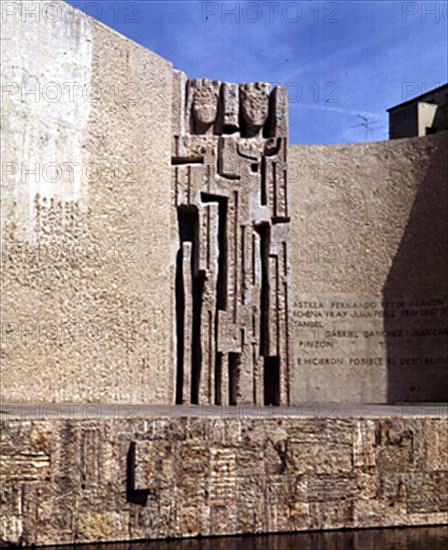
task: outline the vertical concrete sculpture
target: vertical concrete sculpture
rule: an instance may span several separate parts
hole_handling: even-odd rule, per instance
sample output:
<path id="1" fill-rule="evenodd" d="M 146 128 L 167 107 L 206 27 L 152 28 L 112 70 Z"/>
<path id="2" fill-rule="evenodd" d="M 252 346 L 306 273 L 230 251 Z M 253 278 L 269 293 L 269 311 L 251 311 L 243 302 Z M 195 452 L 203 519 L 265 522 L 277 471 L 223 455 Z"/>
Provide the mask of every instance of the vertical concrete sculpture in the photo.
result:
<path id="1" fill-rule="evenodd" d="M 177 346 L 176 403 L 237 405 L 241 404 L 276 405 L 289 403 L 289 368 L 290 360 L 288 330 L 289 274 L 287 247 L 289 236 L 289 215 L 287 181 L 287 91 L 279 86 L 273 89 L 266 83 L 230 84 L 206 79 L 188 80 L 182 72 L 176 71 L 174 77 L 173 104 L 173 141 L 172 164 L 174 203 L 177 210 L 178 234 L 176 265 L 176 326 Z"/>

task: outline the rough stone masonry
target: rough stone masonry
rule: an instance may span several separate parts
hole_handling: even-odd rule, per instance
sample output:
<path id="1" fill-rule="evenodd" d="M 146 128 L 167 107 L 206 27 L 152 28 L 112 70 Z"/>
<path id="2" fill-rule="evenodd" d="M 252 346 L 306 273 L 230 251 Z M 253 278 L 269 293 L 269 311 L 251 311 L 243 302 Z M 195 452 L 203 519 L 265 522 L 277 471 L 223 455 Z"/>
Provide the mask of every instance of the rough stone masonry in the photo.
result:
<path id="1" fill-rule="evenodd" d="M 447 441 L 446 418 L 439 407 L 359 406 L 315 411 L 296 408 L 220 407 L 95 407 L 85 408 L 51 407 L 33 411 L 31 407 L 17 405 L 6 408 L 8 418 L 2 428 L 1 506 L 0 540 L 14 544 L 60 544 L 182 537 L 301 531 L 305 530 L 443 524 L 447 522 Z"/>

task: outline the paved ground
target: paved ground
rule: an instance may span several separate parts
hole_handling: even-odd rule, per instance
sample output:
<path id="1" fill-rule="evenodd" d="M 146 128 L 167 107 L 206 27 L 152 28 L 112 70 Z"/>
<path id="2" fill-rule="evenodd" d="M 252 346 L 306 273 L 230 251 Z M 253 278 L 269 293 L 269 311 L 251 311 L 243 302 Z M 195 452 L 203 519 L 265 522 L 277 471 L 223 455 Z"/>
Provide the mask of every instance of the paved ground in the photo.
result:
<path id="1" fill-rule="evenodd" d="M 167 406 L 143 404 L 131 404 L 65 403 L 13 403 L 3 402 L 0 406 L 0 419 L 41 420 L 55 418 L 74 418 L 94 420 L 101 417 L 108 418 L 126 418 L 139 417 L 144 418 L 159 417 L 194 417 L 232 419 L 257 418 L 335 418 L 372 417 L 376 418 L 387 417 L 448 417 L 448 403 L 423 403 L 383 404 L 352 404 L 328 402 L 304 403 L 289 407 L 265 407 L 250 405 L 242 405 L 233 407 L 204 405 L 191 406 L 177 405 Z"/>

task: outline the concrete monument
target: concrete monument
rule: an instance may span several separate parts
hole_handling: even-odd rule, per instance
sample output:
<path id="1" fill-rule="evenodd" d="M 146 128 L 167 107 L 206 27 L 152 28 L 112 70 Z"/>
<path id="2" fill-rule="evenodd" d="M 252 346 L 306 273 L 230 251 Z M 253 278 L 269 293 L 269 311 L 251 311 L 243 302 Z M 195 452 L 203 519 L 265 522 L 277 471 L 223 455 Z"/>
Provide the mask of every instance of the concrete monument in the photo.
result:
<path id="1" fill-rule="evenodd" d="M 290 358 L 288 332 L 290 279 L 286 246 L 289 239 L 289 220 L 287 165 L 287 106 L 286 89 L 271 89 L 268 83 L 232 84 L 208 80 L 186 80 L 184 73 L 175 72 L 173 91 L 173 186 L 178 224 L 178 250 L 176 262 L 176 311 L 177 345 L 176 403 L 239 404 L 243 402 L 270 405 L 289 403 L 289 364 Z"/>
<path id="2" fill-rule="evenodd" d="M 446 350 L 446 133 L 387 142 L 323 147 L 288 145 L 286 90 L 263 83 L 234 84 L 205 79 L 190 80 L 167 61 L 112 31 L 62 1 L 9 3 L 2 22 L 3 57 L 2 152 L 2 322 L 0 542 L 12 545 L 79 543 L 327 529 L 447 524 L 447 467 Z M 32 18 L 28 13 L 49 4 L 54 18 Z M 48 87 L 62 91 L 58 101 L 48 100 Z M 65 83 L 78 83 L 68 94 Z"/>

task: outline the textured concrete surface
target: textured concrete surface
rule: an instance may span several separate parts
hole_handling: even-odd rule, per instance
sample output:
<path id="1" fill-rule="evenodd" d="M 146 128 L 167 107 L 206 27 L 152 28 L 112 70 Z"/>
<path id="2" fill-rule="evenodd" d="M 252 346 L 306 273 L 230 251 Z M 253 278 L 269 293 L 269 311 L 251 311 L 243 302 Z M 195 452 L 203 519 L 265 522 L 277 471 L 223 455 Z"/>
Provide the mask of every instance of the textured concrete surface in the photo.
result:
<path id="1" fill-rule="evenodd" d="M 448 377 L 447 364 L 447 194 L 448 132 L 431 136 L 364 144 L 329 146 L 289 146 L 289 170 L 292 212 L 290 249 L 294 299 L 291 325 L 294 356 L 292 400 L 383 402 L 408 401 L 444 401 L 447 397 Z"/>
<path id="2" fill-rule="evenodd" d="M 176 378 L 176 403 L 197 403 L 278 405 L 289 402 L 290 359 L 289 330 L 289 298 L 291 282 L 287 252 L 290 215 L 287 170 L 287 89 L 260 82 L 237 85 L 206 79 L 187 80 L 185 74 L 175 71 L 173 88 L 173 153 L 172 162 L 173 184 L 178 223 L 176 242 L 176 325 L 177 347 Z"/>
<path id="3" fill-rule="evenodd" d="M 302 530 L 433 524 L 447 523 L 447 418 L 434 411 L 405 414 L 398 406 L 388 419 L 370 409 L 365 418 L 324 412 L 312 417 L 285 416 L 268 418 L 174 415 L 110 417 L 87 418 L 9 419 L 2 421 L 1 540 L 17 544 L 47 544 L 226 534 L 283 532 Z"/>
<path id="4" fill-rule="evenodd" d="M 172 152 L 172 135 L 185 135 L 186 121 L 180 114 L 188 94 L 179 94 L 179 72 L 176 77 L 176 93 L 171 102 L 173 73 L 170 63 L 70 8 L 57 23 L 11 14 L 3 25 L 3 39 L 8 46 L 2 62 L 5 88 L 2 116 L 3 148 L 2 198 L 3 356 L 2 396 L 9 400 L 76 400 L 175 403 L 176 389 L 175 272 L 179 238 L 170 162 L 215 136 L 197 135 Z M 291 266 L 293 306 L 283 328 L 275 321 L 272 341 L 284 350 L 288 337 L 294 350 L 289 377 L 284 371 L 280 392 L 290 389 L 290 401 L 384 402 L 446 400 L 447 370 L 446 224 L 447 132 L 427 137 L 357 145 L 288 147 L 291 234 L 283 264 Z M 222 124 L 228 138 L 238 127 L 236 86 L 225 84 Z M 248 400 L 250 378 L 244 368 L 239 399 L 260 402 L 260 383 Z M 199 369 L 195 343 L 184 337 L 184 355 L 190 358 L 189 370 Z M 228 260 L 233 273 L 249 260 L 249 249 Z M 227 349 L 233 360 L 222 371 L 241 369 L 235 347 Z M 278 250 L 289 237 L 272 231 L 271 244 Z M 239 338 L 237 324 L 226 322 L 226 336 Z M 212 115 L 199 102 L 195 108 L 204 122 Z M 286 298 L 272 308 L 272 316 L 282 311 Z M 263 110 L 255 100 L 252 115 Z M 206 349 L 208 334 L 203 330 L 202 343 Z M 177 164 L 175 170 L 185 172 L 185 165 Z M 213 355 L 213 337 L 207 352 Z M 214 97 L 212 88 L 202 95 Z M 226 173 L 231 165 L 219 167 Z"/>
<path id="5" fill-rule="evenodd" d="M 2 197 L 3 201 L 2 222 L 2 303 L 2 395 L 17 400 L 108 400 L 170 403 L 174 390 L 172 344 L 173 304 L 170 276 L 171 249 L 170 220 L 172 215 L 170 181 L 171 113 L 171 64 L 63 3 L 52 2 L 63 10 L 56 24 L 43 17 L 10 15 L 2 25 L 4 49 L 2 62 L 3 78 L 9 92 L 2 104 Z M 37 174 L 25 174 L 38 162 Z M 39 95 L 22 93 L 37 88 Z M 60 100 L 51 101 L 60 92 Z"/>

